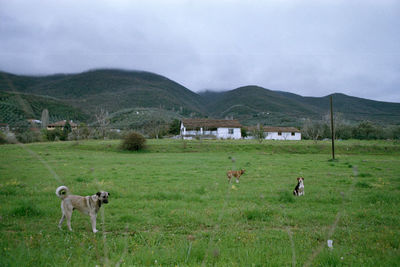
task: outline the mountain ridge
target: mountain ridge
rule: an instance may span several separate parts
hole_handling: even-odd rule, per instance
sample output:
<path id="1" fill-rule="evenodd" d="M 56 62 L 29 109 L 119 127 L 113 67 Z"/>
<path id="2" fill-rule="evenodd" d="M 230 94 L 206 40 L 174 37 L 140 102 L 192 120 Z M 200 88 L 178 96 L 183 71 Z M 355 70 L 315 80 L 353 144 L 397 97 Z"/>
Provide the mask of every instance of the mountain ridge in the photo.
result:
<path id="1" fill-rule="evenodd" d="M 149 108 L 170 111 L 168 119 L 175 113 L 177 118 L 188 117 L 236 118 L 245 125 L 250 125 L 259 123 L 267 125 L 288 126 L 301 126 L 306 119 L 318 120 L 329 111 L 329 99 L 330 95 L 322 97 L 303 96 L 288 92 L 272 90 L 255 85 L 242 86 L 234 89 L 220 92 L 209 90 L 196 93 L 174 81 L 164 76 L 151 72 L 135 70 L 107 69 L 94 69 L 74 74 L 55 74 L 44 76 L 18 75 L 0 71 L 0 92 L 7 92 L 29 94 L 36 97 L 51 97 L 56 101 L 72 107 L 77 110 L 76 115 L 81 111 L 90 118 L 96 110 L 101 107 L 112 113 L 116 113 L 121 110 L 135 108 Z M 340 93 L 333 93 L 334 111 L 341 114 L 346 120 L 353 122 L 368 120 L 383 124 L 400 124 L 400 103 L 378 101 L 350 96 Z M 9 104 L 3 101 L 6 107 Z M 24 99 L 29 102 L 29 97 Z"/>

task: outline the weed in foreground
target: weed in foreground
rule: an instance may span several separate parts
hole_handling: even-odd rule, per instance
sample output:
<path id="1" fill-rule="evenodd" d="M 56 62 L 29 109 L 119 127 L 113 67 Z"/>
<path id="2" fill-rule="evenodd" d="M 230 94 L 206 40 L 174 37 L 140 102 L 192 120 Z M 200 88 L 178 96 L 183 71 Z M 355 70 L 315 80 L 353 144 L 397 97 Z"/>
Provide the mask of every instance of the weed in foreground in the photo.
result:
<path id="1" fill-rule="evenodd" d="M 273 214 L 273 212 L 269 210 L 255 209 L 252 209 L 244 211 L 243 215 L 247 220 L 252 221 L 270 221 Z"/>
<path id="2" fill-rule="evenodd" d="M 365 182 L 358 182 L 354 185 L 357 187 L 362 188 L 372 188 L 372 187 L 369 183 Z"/>
<path id="3" fill-rule="evenodd" d="M 291 192 L 292 191 L 285 190 L 287 191 L 280 191 L 278 196 L 278 200 L 281 202 L 286 203 L 293 203 L 295 199 L 294 198 L 294 197 Z"/>
<path id="4" fill-rule="evenodd" d="M 21 202 L 20 205 L 12 210 L 10 215 L 13 216 L 22 217 L 29 217 L 38 216 L 42 214 L 41 210 L 36 207 L 35 205 L 30 202 Z"/>

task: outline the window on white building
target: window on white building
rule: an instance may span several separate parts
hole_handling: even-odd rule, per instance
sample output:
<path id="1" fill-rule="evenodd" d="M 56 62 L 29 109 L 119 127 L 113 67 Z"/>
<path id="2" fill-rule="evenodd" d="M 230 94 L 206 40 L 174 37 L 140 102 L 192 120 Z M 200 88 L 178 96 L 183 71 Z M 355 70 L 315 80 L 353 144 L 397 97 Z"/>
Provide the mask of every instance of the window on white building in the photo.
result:
<path id="1" fill-rule="evenodd" d="M 291 132 L 291 135 L 294 136 L 295 136 L 295 132 Z"/>
<path id="2" fill-rule="evenodd" d="M 278 132 L 278 136 L 281 136 L 282 134 L 282 132 Z"/>
<path id="3" fill-rule="evenodd" d="M 234 133 L 234 129 L 228 129 L 228 134 L 233 134 Z"/>

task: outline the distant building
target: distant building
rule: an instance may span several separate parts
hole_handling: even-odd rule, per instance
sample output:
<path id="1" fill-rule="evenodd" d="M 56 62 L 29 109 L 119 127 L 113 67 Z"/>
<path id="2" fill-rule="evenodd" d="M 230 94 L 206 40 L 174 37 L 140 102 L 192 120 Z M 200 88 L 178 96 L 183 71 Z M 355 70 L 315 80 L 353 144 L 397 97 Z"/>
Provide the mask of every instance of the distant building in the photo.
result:
<path id="1" fill-rule="evenodd" d="M 292 127 L 272 127 L 267 126 L 263 127 L 265 135 L 265 139 L 278 140 L 301 140 L 301 132 L 299 129 Z"/>
<path id="2" fill-rule="evenodd" d="M 57 129 L 63 130 L 65 125 L 67 121 L 65 120 L 61 120 L 63 121 L 60 121 L 53 123 L 47 125 L 47 130 L 53 130 L 59 128 Z M 77 129 L 78 125 L 72 121 L 69 121 L 70 126 L 71 124 L 71 129 L 73 130 Z"/>
<path id="3" fill-rule="evenodd" d="M 265 139 L 270 140 L 301 140 L 301 131 L 298 129 L 294 127 L 281 127 L 265 126 L 262 128 L 264 133 Z M 251 136 L 252 132 L 257 128 L 255 127 L 249 127 L 248 129 L 249 131 L 248 136 L 249 134 L 249 139 L 251 139 L 255 137 Z"/>
<path id="4" fill-rule="evenodd" d="M 33 118 L 31 119 L 27 119 L 28 123 L 29 121 L 30 127 L 29 129 L 32 131 L 36 131 L 35 132 L 39 131 L 41 124 L 41 120 L 33 119 Z"/>
<path id="5" fill-rule="evenodd" d="M 42 121 L 41 123 L 41 120 L 33 119 L 28 119 L 27 121 L 33 125 L 41 125 Z"/>
<path id="6" fill-rule="evenodd" d="M 241 124 L 236 120 L 231 120 L 201 119 L 184 119 L 181 121 L 180 134 L 184 139 L 190 139 L 198 137 L 200 138 L 221 139 L 241 139 Z"/>

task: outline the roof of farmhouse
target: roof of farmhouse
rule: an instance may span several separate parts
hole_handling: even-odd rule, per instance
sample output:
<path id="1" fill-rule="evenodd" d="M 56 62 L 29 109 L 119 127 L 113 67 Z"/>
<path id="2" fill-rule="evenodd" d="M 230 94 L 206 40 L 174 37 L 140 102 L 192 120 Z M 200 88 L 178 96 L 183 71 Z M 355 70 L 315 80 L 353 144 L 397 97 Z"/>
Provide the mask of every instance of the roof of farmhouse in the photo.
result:
<path id="1" fill-rule="evenodd" d="M 263 128 L 264 132 L 301 132 L 300 130 L 294 127 L 280 127 L 268 126 L 264 126 Z M 253 127 L 248 127 L 248 130 L 254 130 L 258 127 L 255 126 L 251 126 Z"/>
<path id="2" fill-rule="evenodd" d="M 264 132 L 300 132 L 300 130 L 294 127 L 278 127 L 264 126 Z"/>
<path id="3" fill-rule="evenodd" d="M 182 122 L 184 126 L 188 129 L 199 128 L 199 127 L 204 128 L 213 128 L 224 127 L 229 128 L 227 127 L 234 128 L 240 128 L 242 127 L 240 123 L 236 120 L 228 120 L 218 119 L 220 120 L 214 119 L 182 119 Z"/>

